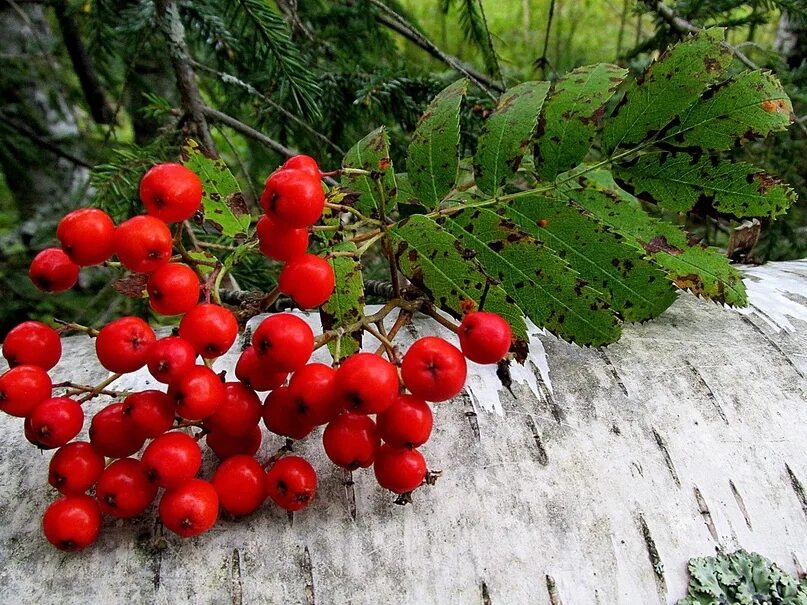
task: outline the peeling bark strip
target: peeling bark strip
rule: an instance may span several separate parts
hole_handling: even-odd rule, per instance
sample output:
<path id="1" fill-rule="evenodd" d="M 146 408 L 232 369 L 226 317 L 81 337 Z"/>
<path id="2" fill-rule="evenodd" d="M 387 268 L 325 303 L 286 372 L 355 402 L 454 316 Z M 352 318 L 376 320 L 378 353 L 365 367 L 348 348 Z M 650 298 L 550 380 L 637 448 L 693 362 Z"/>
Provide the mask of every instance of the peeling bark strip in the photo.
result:
<path id="1" fill-rule="evenodd" d="M 719 543 L 719 538 L 712 516 L 705 500 L 701 492 L 697 486 L 694 487 L 694 492 L 699 511 L 702 516 L 707 527 L 714 541 Z"/>
<path id="2" fill-rule="evenodd" d="M 345 488 L 345 492 L 349 514 L 354 521 L 357 519 L 357 509 L 353 477 L 351 471 L 343 469 L 343 484 Z"/>
<path id="3" fill-rule="evenodd" d="M 625 396 L 629 396 L 628 391 L 621 377 L 618 373 L 615 367 L 603 348 L 599 352 L 600 356 L 608 368 L 616 383 Z"/>
<path id="4" fill-rule="evenodd" d="M 551 605 L 563 605 L 563 603 L 558 592 L 555 580 L 548 574 L 545 576 L 547 588 Z"/>
<path id="5" fill-rule="evenodd" d="M 729 485 L 733 495 L 743 516 L 747 526 L 749 530 L 753 530 L 748 511 L 743 499 L 737 488 L 731 478 L 729 481 Z"/>
<path id="6" fill-rule="evenodd" d="M 788 464 L 784 464 L 786 469 L 793 489 L 801 505 L 802 510 L 807 518 L 807 494 L 803 485 L 796 476 Z"/>
<path id="7" fill-rule="evenodd" d="M 718 414 L 725 423 L 729 425 L 729 421 L 721 405 L 714 392 L 694 365 L 690 361 L 685 360 L 685 364 L 694 376 L 696 380 L 705 390 L 710 401 L 715 408 Z"/>
<path id="8" fill-rule="evenodd" d="M 652 431 L 655 441 L 662 453 L 666 465 L 676 485 L 680 488 L 681 484 L 675 467 L 664 440 L 660 434 L 653 428 Z"/>
<path id="9" fill-rule="evenodd" d="M 482 581 L 481 588 L 482 605 L 492 605 L 492 601 L 490 596 L 488 587 L 485 581 Z"/>
<path id="10" fill-rule="evenodd" d="M 468 421 L 471 429 L 474 436 L 477 441 L 481 441 L 481 434 L 477 414 L 473 407 L 473 403 L 467 392 L 464 389 L 460 396 L 463 400 L 466 407 L 471 408 L 464 413 Z"/>
<path id="11" fill-rule="evenodd" d="M 552 415 L 558 424 L 562 424 L 565 419 L 565 414 L 556 401 L 550 389 L 544 380 L 538 368 L 532 363 L 533 373 L 536 379 L 536 384 L 543 399 L 549 404 Z"/>
<path id="12" fill-rule="evenodd" d="M 313 569 L 309 550 L 307 546 L 304 549 L 304 554 L 302 566 L 303 573 L 305 580 L 305 601 L 306 605 L 315 605 L 315 597 L 314 586 Z"/>
<path id="13" fill-rule="evenodd" d="M 541 437 L 534 420 L 531 415 L 526 415 L 526 423 L 532 434 L 536 444 L 536 457 L 539 463 L 543 466 L 549 465 L 548 455 L 542 442 Z"/>
<path id="14" fill-rule="evenodd" d="M 655 577 L 659 596 L 662 603 L 666 603 L 666 593 L 667 589 L 664 574 L 664 566 L 643 514 L 639 512 L 638 519 L 643 539 L 645 543 L 649 558 Z"/>
<path id="15" fill-rule="evenodd" d="M 807 378 L 776 341 L 771 338 L 768 334 L 757 325 L 747 316 L 743 315 L 741 320 L 748 324 L 764 338 L 766 342 L 772 346 L 784 359 L 786 362 L 802 379 Z"/>
<path id="16" fill-rule="evenodd" d="M 234 548 L 232 552 L 231 574 L 232 586 L 232 605 L 242 605 L 243 599 L 243 595 L 242 574 L 240 560 L 240 553 L 238 548 Z"/>

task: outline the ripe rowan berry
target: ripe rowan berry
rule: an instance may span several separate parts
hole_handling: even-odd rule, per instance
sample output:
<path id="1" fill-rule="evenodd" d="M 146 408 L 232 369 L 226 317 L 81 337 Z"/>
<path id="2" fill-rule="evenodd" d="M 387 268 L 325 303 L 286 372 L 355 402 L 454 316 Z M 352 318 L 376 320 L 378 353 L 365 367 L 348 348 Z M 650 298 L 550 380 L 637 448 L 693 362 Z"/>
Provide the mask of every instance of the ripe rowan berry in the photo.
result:
<path id="1" fill-rule="evenodd" d="M 267 497 L 266 488 L 266 474 L 262 467 L 252 456 L 244 455 L 238 455 L 229 458 L 221 463 L 214 475 L 211 482 L 217 493 L 222 508 L 229 513 L 236 516 L 247 515 L 255 511 Z"/>
<path id="2" fill-rule="evenodd" d="M 397 448 L 416 448 L 421 446 L 429 439 L 433 426 L 433 416 L 430 407 L 424 400 L 408 394 L 402 394 L 397 397 L 393 404 L 377 417 L 379 436 L 388 444 Z"/>
<path id="3" fill-rule="evenodd" d="M 147 365 L 150 373 L 156 380 L 164 384 L 169 384 L 175 381 L 184 373 L 195 365 L 197 354 L 192 345 L 180 337 L 170 336 L 158 340 L 150 346 L 146 355 Z"/>
<path id="4" fill-rule="evenodd" d="M 201 420 L 215 413 L 226 397 L 225 389 L 220 377 L 211 368 L 197 365 L 188 370 L 175 382 L 169 385 L 168 395 L 175 401 L 176 411 L 179 416 L 188 420 Z"/>
<path id="5" fill-rule="evenodd" d="M 336 397 L 341 407 L 351 412 L 367 414 L 381 413 L 390 405 L 398 394 L 400 386 L 396 368 L 387 360 L 371 353 L 357 353 L 347 358 L 338 369 L 336 375 Z"/>
<path id="6" fill-rule="evenodd" d="M 324 208 L 325 196 L 319 179 L 306 172 L 295 170 L 282 169 L 270 175 L 266 182 L 261 198 L 261 204 L 266 214 L 288 228 L 301 228 L 310 226 L 317 222 L 321 216 Z"/>
<path id="7" fill-rule="evenodd" d="M 313 431 L 315 425 L 308 423 L 298 412 L 296 403 L 289 391 L 289 387 L 280 387 L 272 391 L 266 398 L 263 407 L 263 420 L 266 427 L 273 433 L 293 439 L 303 439 Z"/>
<path id="8" fill-rule="evenodd" d="M 328 457 L 335 465 L 350 470 L 355 470 L 361 467 L 366 468 L 372 465 L 380 442 L 376 424 L 369 416 L 362 414 L 345 413 L 332 420 L 326 427 L 323 433 L 323 446 Z"/>
<path id="9" fill-rule="evenodd" d="M 95 493 L 101 509 L 105 513 L 118 518 L 131 518 L 144 512 L 152 502 L 157 492 L 157 485 L 151 482 L 147 474 L 147 469 L 141 461 L 131 458 L 123 458 L 115 461 L 105 468 L 98 481 Z"/>
<path id="10" fill-rule="evenodd" d="M 207 429 L 214 432 L 219 432 L 230 437 L 241 437 L 250 433 L 255 426 L 260 422 L 262 413 L 262 404 L 255 391 L 239 382 L 229 382 L 224 384 L 225 392 L 225 398 L 222 404 L 215 413 L 205 419 L 204 424 Z"/>
<path id="11" fill-rule="evenodd" d="M 71 495 L 82 494 L 95 485 L 104 469 L 105 460 L 103 456 L 94 449 L 90 443 L 81 441 L 76 441 L 67 444 L 58 449 L 53 456 L 49 464 L 48 483 L 63 494 Z"/>
<path id="12" fill-rule="evenodd" d="M 238 323 L 233 313 L 221 306 L 208 303 L 203 303 L 197 305 L 188 311 L 181 320 L 179 330 L 180 336 L 192 345 L 201 356 L 208 359 L 218 357 L 226 353 L 235 341 L 238 331 Z"/>
<path id="13" fill-rule="evenodd" d="M 467 364 L 464 356 L 455 346 L 438 337 L 424 337 L 413 343 L 402 360 L 401 373 L 405 386 L 416 396 L 426 400 L 436 402 L 448 400 L 457 395 L 462 389 L 465 383 L 467 371 Z"/>
<path id="14" fill-rule="evenodd" d="M 154 332 L 145 321 L 137 317 L 130 316 L 117 319 L 104 326 L 98 333 L 95 343 L 97 357 L 102 366 L 111 372 L 122 373 L 128 373 L 137 370 L 145 365 L 149 349 L 156 340 Z"/>
<path id="15" fill-rule="evenodd" d="M 260 360 L 279 371 L 295 372 L 306 364 L 313 352 L 314 340 L 313 332 L 308 324 L 298 316 L 288 313 L 283 313 L 270 316 L 263 320 L 253 333 L 252 344 Z"/>
<path id="16" fill-rule="evenodd" d="M 231 437 L 221 433 L 211 432 L 206 435 L 205 439 L 208 446 L 221 461 L 237 455 L 246 455 L 253 456 L 260 448 L 262 440 L 262 432 L 259 426 L 255 426 L 246 436 Z"/>
<path id="17" fill-rule="evenodd" d="M 29 270 L 29 278 L 36 287 L 44 292 L 55 293 L 70 289 L 77 283 L 80 269 L 67 255 L 64 251 L 58 248 L 47 248 L 38 253 L 32 261 Z"/>
<path id="18" fill-rule="evenodd" d="M 377 450 L 374 466 L 374 471 L 377 481 L 381 487 L 399 494 L 411 492 L 423 483 L 427 473 L 426 463 L 422 454 L 416 449 L 396 448 L 388 444 L 384 444 Z"/>
<path id="19" fill-rule="evenodd" d="M 112 256 L 115 246 L 115 226 L 110 216 L 102 210 L 94 208 L 84 208 L 70 212 L 62 218 L 57 227 L 56 234 L 64 251 L 73 262 L 81 266 L 88 266 L 102 263 Z"/>
<path id="20" fill-rule="evenodd" d="M 276 504 L 289 511 L 297 511 L 307 506 L 315 496 L 317 485 L 317 477 L 314 468 L 303 458 L 296 456 L 286 456 L 274 463 L 267 473 L 267 491 L 269 496 Z"/>
<path id="21" fill-rule="evenodd" d="M 295 229 L 286 227 L 269 216 L 262 216 L 259 220 L 256 228 L 259 241 L 259 248 L 262 254 L 277 261 L 285 262 L 305 253 L 309 243 L 309 234 L 306 228 Z"/>
<path id="22" fill-rule="evenodd" d="M 460 325 L 458 334 L 461 348 L 464 355 L 472 361 L 482 364 L 493 364 L 503 359 L 511 346 L 512 334 L 509 324 L 505 319 L 494 313 L 481 311 L 469 313 L 465 315 Z"/>
<path id="23" fill-rule="evenodd" d="M 35 437 L 34 445 L 40 446 L 44 449 L 50 449 L 64 445 L 75 437 L 80 432 L 84 422 L 84 413 L 79 403 L 67 397 L 48 398 L 38 404 L 31 412 L 28 419 L 32 433 Z"/>
<path id="24" fill-rule="evenodd" d="M 331 367 L 321 363 L 311 363 L 298 370 L 292 377 L 288 389 L 288 395 L 292 398 L 296 412 L 304 425 L 318 425 L 327 423 L 337 416 L 341 410 L 341 406 L 336 397 L 336 390 L 335 381 L 336 371 Z"/>
<path id="25" fill-rule="evenodd" d="M 72 495 L 60 497 L 48 506 L 44 514 L 42 524 L 45 537 L 52 545 L 61 550 L 68 551 L 78 551 L 88 546 L 94 542 L 100 532 L 102 518 L 99 506 L 95 499 L 85 495 Z"/>
<path id="26" fill-rule="evenodd" d="M 136 431 L 148 438 L 155 438 L 169 430 L 174 425 L 175 413 L 175 405 L 173 400 L 165 393 L 155 390 L 145 390 L 129 395 L 123 402 L 123 415 Z"/>
<path id="27" fill-rule="evenodd" d="M 117 458 L 123 458 L 133 455 L 144 445 L 145 437 L 138 431 L 133 429 L 130 423 L 123 413 L 124 404 L 119 402 L 110 404 L 95 414 L 92 419 L 89 431 L 90 442 L 97 451 L 106 457 Z"/>
<path id="28" fill-rule="evenodd" d="M 200 447 L 194 438 L 184 432 L 172 431 L 159 436 L 152 441 L 145 449 L 141 458 L 143 465 L 150 480 L 160 487 L 169 488 L 174 487 L 196 476 L 201 467 L 202 455 Z"/>
<path id="29" fill-rule="evenodd" d="M 139 194 L 148 214 L 167 223 L 179 222 L 191 218 L 200 207 L 202 202 L 203 186 L 198 176 L 192 171 L 181 164 L 173 163 L 162 163 L 153 167 L 145 174 L 140 183 Z"/>
<path id="30" fill-rule="evenodd" d="M 262 363 L 253 347 L 251 345 L 241 353 L 235 367 L 236 378 L 256 391 L 269 391 L 277 388 L 284 384 L 288 376 L 288 372 L 276 371 L 266 364 Z"/>
<path id="31" fill-rule="evenodd" d="M 282 166 L 281 170 L 298 170 L 309 174 L 318 180 L 321 180 L 321 173 L 317 161 L 311 157 L 303 154 L 299 154 L 288 159 Z"/>
<path id="32" fill-rule="evenodd" d="M 287 263 L 282 270 L 279 277 L 279 288 L 281 292 L 288 295 L 302 308 L 307 309 L 321 306 L 329 299 L 335 288 L 335 275 L 331 264 L 321 257 L 310 254 L 304 254 L 294 258 Z"/>
<path id="33" fill-rule="evenodd" d="M 54 367 L 60 359 L 62 350 L 59 334 L 52 328 L 43 323 L 36 321 L 26 321 L 16 326 L 9 331 L 3 342 L 2 352 L 10 367 L 21 365 L 33 365 L 38 366 L 47 371 Z"/>
<path id="34" fill-rule="evenodd" d="M 140 215 L 132 218 L 119 225 L 116 235 L 116 254 L 121 263 L 127 268 L 133 271 L 143 273 L 150 273 L 170 260 L 172 249 L 172 239 L 171 232 L 163 221 L 148 215 Z"/>
<path id="35" fill-rule="evenodd" d="M 26 417 L 41 402 L 51 397 L 52 387 L 51 378 L 45 370 L 38 366 L 24 365 L 19 365 L 0 375 L 0 410 L 13 416 Z"/>
<path id="36" fill-rule="evenodd" d="M 199 479 L 191 479 L 179 485 L 166 491 L 162 497 L 159 506 L 159 515 L 162 522 L 169 530 L 183 537 L 192 537 L 203 533 L 211 528 L 215 523 L 218 517 L 219 501 L 216 490 L 209 482 Z"/>
<path id="37" fill-rule="evenodd" d="M 149 298 L 149 303 L 152 309 L 158 313 L 165 315 L 176 315 L 184 313 L 196 306 L 199 300 L 200 288 L 199 279 L 195 271 L 186 265 L 178 263 L 168 263 L 157 268 L 149 277 L 146 288 Z"/>

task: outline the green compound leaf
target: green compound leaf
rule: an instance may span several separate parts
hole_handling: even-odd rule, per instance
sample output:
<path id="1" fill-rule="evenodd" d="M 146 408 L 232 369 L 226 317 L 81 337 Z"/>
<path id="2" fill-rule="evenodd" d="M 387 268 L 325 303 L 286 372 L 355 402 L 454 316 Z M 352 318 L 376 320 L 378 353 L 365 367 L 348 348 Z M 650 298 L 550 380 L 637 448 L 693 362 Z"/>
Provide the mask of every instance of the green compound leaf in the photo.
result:
<path id="1" fill-rule="evenodd" d="M 773 132 L 785 131 L 794 119 L 792 104 L 780 83 L 769 71 L 751 71 L 742 74 L 734 79 L 716 86 L 709 90 L 703 98 L 682 115 L 680 124 L 663 137 L 672 144 L 718 151 L 727 150 L 744 141 L 764 137 Z"/>
<path id="2" fill-rule="evenodd" d="M 397 185 L 397 199 L 400 204 L 417 205 L 421 203 L 410 181 L 408 173 L 396 173 L 395 178 Z"/>
<path id="3" fill-rule="evenodd" d="M 616 109 L 613 117 L 605 123 L 602 136 L 604 150 L 609 153 L 620 147 L 646 142 L 674 120 L 681 119 L 686 110 L 702 96 L 709 86 L 720 81 L 732 58 L 731 50 L 723 43 L 724 31 L 721 27 L 705 30 L 668 50 L 639 78 L 631 83 Z"/>
<path id="4" fill-rule="evenodd" d="M 246 236 L 250 228 L 251 217 L 238 182 L 222 160 L 209 158 L 204 154 L 200 145 L 195 140 L 189 139 L 182 149 L 183 164 L 198 175 L 202 182 L 203 188 L 202 208 L 205 220 L 224 235 L 229 237 Z"/>
<path id="5" fill-rule="evenodd" d="M 450 85 L 435 97 L 420 120 L 408 149 L 407 170 L 412 187 L 427 208 L 436 208 L 444 197 L 449 193 L 456 183 L 459 163 L 460 125 L 460 107 L 467 90 L 468 82 L 464 78 Z"/>
<path id="6" fill-rule="evenodd" d="M 552 94 L 545 104 L 539 125 L 535 151 L 537 172 L 545 180 L 554 180 L 558 174 L 570 170 L 582 162 L 590 149 L 596 132 L 601 125 L 607 103 L 626 76 L 627 70 L 614 65 L 596 64 L 578 68 L 563 77 L 556 83 Z"/>
<path id="7" fill-rule="evenodd" d="M 688 212 L 697 204 L 709 204 L 720 212 L 741 217 L 774 217 L 785 212 L 796 200 L 795 190 L 774 177 L 751 165 L 740 162 L 734 163 L 703 155 L 697 158 L 684 153 L 656 152 L 639 156 L 636 160 L 615 169 L 615 178 L 619 186 L 640 199 L 654 203 L 674 212 Z"/>
<path id="8" fill-rule="evenodd" d="M 470 300 L 479 304 L 484 295 L 484 309 L 499 314 L 509 322 L 514 334 L 522 347 L 526 346 L 527 332 L 523 314 L 512 297 L 507 294 L 490 276 L 486 275 L 474 258 L 475 254 L 462 246 L 455 237 L 425 215 L 415 215 L 390 228 L 389 234 L 398 266 L 402 273 L 418 287 L 428 294 L 439 308 L 457 317 L 463 316 L 465 303 Z"/>
<path id="9" fill-rule="evenodd" d="M 496 108 L 486 120 L 479 138 L 474 164 L 476 183 L 480 190 L 492 196 L 507 178 L 515 174 L 530 144 L 544 100 L 549 88 L 549 82 L 525 82 L 503 93 L 500 98 Z"/>
<path id="10" fill-rule="evenodd" d="M 320 317 L 324 331 L 349 325 L 360 320 L 364 312 L 365 303 L 363 278 L 361 264 L 356 258 L 347 256 L 337 256 L 328 259 L 334 271 L 336 282 L 336 286 L 332 295 L 320 309 Z M 343 358 L 360 350 L 362 333 L 359 329 L 358 331 L 343 335 L 339 347 L 339 358 Z M 350 242 L 344 242 L 335 245 L 328 251 L 333 252 L 356 252 L 357 246 Z M 332 356 L 336 359 L 337 347 L 336 341 L 331 341 L 327 344 Z"/>
<path id="11" fill-rule="evenodd" d="M 343 168 L 353 168 L 369 171 L 370 175 L 343 174 L 341 180 L 342 186 L 360 193 L 355 205 L 358 210 L 367 216 L 380 217 L 382 207 L 388 215 L 395 204 L 397 193 L 396 181 L 389 150 L 389 138 L 383 125 L 366 136 L 348 151 L 343 161 Z"/>
<path id="12" fill-rule="evenodd" d="M 602 293 L 613 309 L 627 321 L 634 322 L 645 321 L 659 315 L 676 300 L 676 292 L 666 275 L 652 262 L 644 258 L 644 252 L 627 243 L 624 237 L 610 229 L 572 202 L 557 198 L 536 196 L 517 200 L 506 207 L 505 214 L 522 229 L 550 248 L 595 289 Z"/>
<path id="13" fill-rule="evenodd" d="M 453 215 L 445 221 L 447 229 L 458 238 L 462 245 L 476 252 L 476 257 L 486 270 L 500 281 L 502 287 L 510 295 L 533 322 L 565 340 L 582 345 L 597 346 L 615 342 L 621 334 L 621 327 L 613 311 L 598 292 L 587 285 L 587 281 L 571 269 L 568 264 L 542 243 L 520 229 L 516 224 L 488 209 L 478 208 L 463 211 Z"/>
<path id="14" fill-rule="evenodd" d="M 738 271 L 731 266 L 727 258 L 714 249 L 690 245 L 687 234 L 674 225 L 650 217 L 642 208 L 638 200 L 616 187 L 606 189 L 591 187 L 564 193 L 644 252 L 665 271 L 676 286 L 713 301 L 734 306 L 745 306 L 747 302 L 746 290 Z"/>

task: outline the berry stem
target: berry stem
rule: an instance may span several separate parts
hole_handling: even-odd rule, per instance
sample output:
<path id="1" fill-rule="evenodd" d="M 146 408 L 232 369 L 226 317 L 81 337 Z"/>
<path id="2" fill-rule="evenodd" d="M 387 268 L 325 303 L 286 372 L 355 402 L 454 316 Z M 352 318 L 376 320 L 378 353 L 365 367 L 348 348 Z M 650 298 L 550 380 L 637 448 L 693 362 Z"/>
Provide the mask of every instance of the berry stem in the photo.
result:
<path id="1" fill-rule="evenodd" d="M 383 332 L 383 321 L 375 322 L 375 327 L 370 324 L 365 324 L 364 329 L 382 343 L 382 346 L 391 362 L 396 363 L 396 357 L 393 343 Z"/>
<path id="2" fill-rule="evenodd" d="M 120 378 L 123 375 L 119 373 L 114 373 L 93 387 L 91 388 L 89 392 L 77 401 L 82 404 L 102 394 L 105 389 Z M 119 393 L 114 391 L 110 391 L 116 393 L 114 396 L 120 396 L 124 393 Z"/>
<path id="3" fill-rule="evenodd" d="M 410 303 L 397 298 L 387 302 L 379 311 L 374 314 L 365 317 L 360 320 L 346 326 L 324 332 L 315 339 L 314 350 L 318 349 L 337 338 L 340 334 L 351 333 L 363 328 L 368 324 L 372 324 L 382 320 L 396 308 L 403 308 L 411 310 L 417 309 L 417 303 Z"/>
<path id="4" fill-rule="evenodd" d="M 79 324 L 72 322 L 68 322 L 61 320 L 57 318 L 54 318 L 54 322 L 64 327 L 59 331 L 77 331 L 86 333 L 89 337 L 95 337 L 98 335 L 99 331 L 95 329 Z"/>
<path id="5" fill-rule="evenodd" d="M 439 312 L 429 301 L 421 306 L 420 311 L 432 318 L 440 324 L 455 333 L 459 333 L 459 325 L 453 322 L 439 313 Z"/>
<path id="6" fill-rule="evenodd" d="M 393 341 L 402 327 L 408 323 L 411 320 L 413 313 L 405 309 L 400 309 L 399 313 L 393 325 L 387 334 L 387 338 L 391 341 Z M 384 344 L 381 344 L 375 352 L 376 355 L 380 355 L 386 348 Z"/>
<path id="7" fill-rule="evenodd" d="M 59 388 L 66 388 L 65 396 L 70 397 L 77 394 L 93 392 L 98 387 L 90 385 L 85 385 L 69 381 L 65 381 L 51 385 L 54 389 Z M 124 392 L 104 389 L 97 394 L 112 397 L 123 397 L 128 393 Z"/>
<path id="8" fill-rule="evenodd" d="M 262 465 L 264 469 L 268 469 L 272 466 L 285 455 L 293 452 L 293 440 L 287 438 L 284 445 L 280 448 L 264 463 Z"/>
<path id="9" fill-rule="evenodd" d="M 330 209 L 353 214 L 362 221 L 370 224 L 379 225 L 379 226 L 383 224 L 381 221 L 367 217 L 358 210 L 350 206 L 326 202 L 325 206 Z"/>

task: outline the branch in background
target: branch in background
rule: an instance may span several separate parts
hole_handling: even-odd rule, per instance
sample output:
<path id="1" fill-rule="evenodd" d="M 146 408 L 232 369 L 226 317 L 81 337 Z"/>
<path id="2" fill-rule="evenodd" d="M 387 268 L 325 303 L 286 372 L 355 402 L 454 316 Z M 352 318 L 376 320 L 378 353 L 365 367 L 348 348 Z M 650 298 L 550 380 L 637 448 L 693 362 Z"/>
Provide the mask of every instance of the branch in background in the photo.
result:
<path id="1" fill-rule="evenodd" d="M 101 86 L 92 62 L 80 37 L 79 29 L 72 15 L 67 14 L 67 2 L 56 2 L 54 8 L 56 16 L 68 54 L 70 58 L 75 72 L 79 80 L 84 97 L 87 103 L 94 121 L 99 124 L 112 124 L 115 118 L 114 112 Z"/>
<path id="2" fill-rule="evenodd" d="M 542 78 L 545 78 L 546 74 L 546 69 L 548 65 L 548 58 L 547 54 L 548 50 L 548 46 L 555 9 L 556 0 L 551 0 L 548 13 L 542 55 L 534 63 L 535 67 L 541 69 Z"/>
<path id="3" fill-rule="evenodd" d="M 90 169 L 94 167 L 90 163 L 66 151 L 51 141 L 39 135 L 27 126 L 7 117 L 0 110 L 0 116 L 5 121 L 6 125 L 31 141 L 32 143 L 40 148 L 68 161 L 75 165 Z"/>
<path id="4" fill-rule="evenodd" d="M 171 62 L 174 69 L 183 109 L 187 113 L 196 129 L 196 133 L 204 146 L 212 155 L 217 156 L 216 148 L 208 126 L 204 110 L 205 106 L 195 79 L 195 75 L 185 38 L 185 30 L 175 6 L 172 0 L 157 0 L 156 5 L 162 29 L 169 47 Z"/>
<path id="5" fill-rule="evenodd" d="M 495 101 L 496 95 L 491 91 L 503 92 L 504 88 L 501 84 L 494 82 L 488 77 L 471 67 L 466 65 L 456 57 L 446 54 L 401 16 L 379 0 L 369 0 L 371 4 L 379 9 L 383 14 L 379 14 L 376 18 L 379 22 L 407 39 L 450 67 L 466 76 Z"/>

